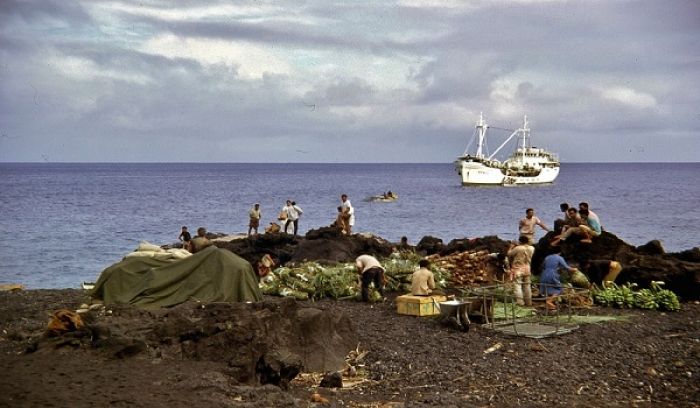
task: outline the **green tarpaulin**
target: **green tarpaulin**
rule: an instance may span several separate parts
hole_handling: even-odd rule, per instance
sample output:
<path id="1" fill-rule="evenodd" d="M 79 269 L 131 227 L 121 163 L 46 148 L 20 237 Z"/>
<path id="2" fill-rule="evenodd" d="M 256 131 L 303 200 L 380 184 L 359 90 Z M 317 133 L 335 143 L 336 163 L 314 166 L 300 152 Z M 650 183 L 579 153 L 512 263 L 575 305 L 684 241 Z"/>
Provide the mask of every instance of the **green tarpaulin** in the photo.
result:
<path id="1" fill-rule="evenodd" d="M 95 284 L 92 294 L 93 298 L 100 299 L 106 304 L 130 304 L 145 308 L 153 308 L 173 306 L 191 300 L 203 302 L 228 302 L 259 301 L 263 298 L 254 272 L 250 263 L 230 251 L 212 246 L 184 259 L 178 260 L 162 260 L 146 257 L 128 257 L 104 270 Z"/>

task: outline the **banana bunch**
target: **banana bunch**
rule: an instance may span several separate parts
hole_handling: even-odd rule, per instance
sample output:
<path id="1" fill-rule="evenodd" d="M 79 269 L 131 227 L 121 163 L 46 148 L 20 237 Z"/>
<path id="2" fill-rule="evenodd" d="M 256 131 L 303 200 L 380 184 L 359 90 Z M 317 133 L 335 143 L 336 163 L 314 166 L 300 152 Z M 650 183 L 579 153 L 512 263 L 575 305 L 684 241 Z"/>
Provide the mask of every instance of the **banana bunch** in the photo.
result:
<path id="1" fill-rule="evenodd" d="M 659 306 L 656 299 L 655 293 L 650 289 L 645 288 L 636 293 L 635 306 L 642 309 L 656 310 Z"/>
<path id="2" fill-rule="evenodd" d="M 656 301 L 662 310 L 673 311 L 677 311 L 681 308 L 679 300 L 676 294 L 671 291 L 667 289 L 661 289 L 661 285 L 664 285 L 664 282 L 658 281 L 653 281 L 651 284 L 652 289 L 655 293 Z"/>
<path id="3" fill-rule="evenodd" d="M 634 290 L 637 285 L 634 283 L 619 286 L 613 283 L 609 283 L 601 289 L 594 285 L 592 289 L 592 294 L 594 302 L 603 306 L 609 306 L 623 308 L 633 308 L 633 307 L 650 310 L 659 310 L 676 311 L 680 310 L 680 303 L 676 294 L 669 290 L 660 288 L 665 282 L 651 282 L 651 288 L 642 289 L 638 291 Z"/>

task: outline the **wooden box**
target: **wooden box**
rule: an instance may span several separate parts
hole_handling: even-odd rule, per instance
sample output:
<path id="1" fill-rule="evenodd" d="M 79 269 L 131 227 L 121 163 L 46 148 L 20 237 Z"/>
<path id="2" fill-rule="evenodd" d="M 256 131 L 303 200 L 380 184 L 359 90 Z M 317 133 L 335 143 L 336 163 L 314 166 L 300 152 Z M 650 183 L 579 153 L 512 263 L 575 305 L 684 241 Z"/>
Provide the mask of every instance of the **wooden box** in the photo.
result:
<path id="1" fill-rule="evenodd" d="M 446 297 L 441 295 L 423 296 L 403 295 L 397 297 L 395 301 L 397 306 L 397 310 L 398 314 L 418 316 L 428 316 L 439 315 L 440 311 L 438 307 L 435 303 L 438 302 L 446 301 Z"/>

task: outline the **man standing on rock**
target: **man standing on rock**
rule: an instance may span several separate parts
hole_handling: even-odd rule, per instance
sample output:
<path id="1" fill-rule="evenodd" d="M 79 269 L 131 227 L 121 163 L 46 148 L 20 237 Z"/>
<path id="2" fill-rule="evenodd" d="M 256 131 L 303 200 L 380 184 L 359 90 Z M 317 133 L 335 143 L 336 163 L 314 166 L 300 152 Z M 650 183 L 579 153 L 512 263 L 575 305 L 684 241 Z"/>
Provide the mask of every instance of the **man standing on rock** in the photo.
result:
<path id="1" fill-rule="evenodd" d="M 531 306 L 532 302 L 531 291 L 531 262 L 534 251 L 534 247 L 530 245 L 526 236 L 521 235 L 517 246 L 513 245 L 507 254 L 511 266 L 510 271 L 510 280 L 514 281 L 514 293 L 517 305 Z"/>
<path id="2" fill-rule="evenodd" d="M 379 261 L 374 256 L 364 254 L 356 258 L 356 266 L 360 276 L 362 300 L 365 302 L 369 302 L 369 285 L 373 282 L 375 288 L 383 298 L 384 296 L 384 272 L 385 270 Z"/>
<path id="3" fill-rule="evenodd" d="M 346 230 L 348 235 L 352 234 L 352 229 L 354 225 L 355 221 L 354 213 L 354 209 L 349 199 L 348 198 L 347 194 L 341 194 L 341 206 L 346 216 L 349 216 L 345 223 Z"/>
<path id="4" fill-rule="evenodd" d="M 260 203 L 255 203 L 253 208 L 249 212 L 249 223 L 248 236 L 250 236 L 253 230 L 257 236 L 258 232 L 258 228 L 261 217 Z"/>
<path id="5" fill-rule="evenodd" d="M 546 231 L 550 231 L 548 227 L 537 217 L 534 214 L 534 209 L 528 208 L 526 211 L 526 217 L 520 220 L 519 225 L 519 232 L 521 236 L 523 235 L 528 237 L 528 243 L 532 245 L 535 241 L 534 238 L 535 226 L 538 225 Z"/>

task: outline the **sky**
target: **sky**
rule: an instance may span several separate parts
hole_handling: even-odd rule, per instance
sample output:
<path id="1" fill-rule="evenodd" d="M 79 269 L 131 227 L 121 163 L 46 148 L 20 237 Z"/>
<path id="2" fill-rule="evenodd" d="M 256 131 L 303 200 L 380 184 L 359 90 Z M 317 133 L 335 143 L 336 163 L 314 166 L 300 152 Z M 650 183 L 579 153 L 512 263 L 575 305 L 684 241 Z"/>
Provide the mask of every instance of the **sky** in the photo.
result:
<path id="1" fill-rule="evenodd" d="M 449 163 L 466 150 L 481 112 L 492 127 L 516 129 L 527 114 L 534 145 L 556 152 L 563 162 L 697 162 L 700 155 L 700 0 L 581 0 L 415 0 L 173 1 L 1 0 L 0 5 L 0 162 L 184 162 Z M 510 132 L 493 128 L 489 146 L 492 152 Z"/>

